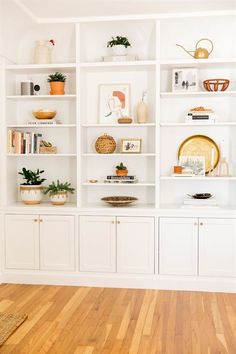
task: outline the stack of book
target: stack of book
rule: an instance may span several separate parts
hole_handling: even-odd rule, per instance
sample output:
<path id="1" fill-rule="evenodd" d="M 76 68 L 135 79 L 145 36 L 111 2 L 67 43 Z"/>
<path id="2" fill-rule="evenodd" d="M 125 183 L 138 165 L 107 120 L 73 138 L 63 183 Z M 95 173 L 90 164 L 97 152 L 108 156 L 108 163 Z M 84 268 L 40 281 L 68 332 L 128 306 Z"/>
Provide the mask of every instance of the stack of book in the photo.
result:
<path id="1" fill-rule="evenodd" d="M 105 178 L 104 183 L 125 183 L 130 184 L 139 182 L 135 175 L 122 176 L 112 175 L 108 175 L 106 179 Z"/>
<path id="2" fill-rule="evenodd" d="M 218 207 L 217 202 L 215 197 L 213 195 L 211 198 L 205 199 L 195 199 L 190 196 L 185 196 L 184 199 L 182 208 L 183 207 L 203 207 Z"/>
<path id="3" fill-rule="evenodd" d="M 40 120 L 34 119 L 36 120 L 30 121 L 27 123 L 30 125 L 53 125 L 60 124 L 60 122 L 54 119 L 48 119 Z"/>
<path id="4" fill-rule="evenodd" d="M 201 122 L 212 123 L 214 124 L 216 120 L 216 116 L 212 109 L 205 109 L 203 110 L 190 110 L 187 115 L 185 119 L 185 122 L 188 123 Z"/>
<path id="5" fill-rule="evenodd" d="M 25 132 L 14 130 L 8 130 L 8 146 L 7 144 L 9 154 L 38 154 L 39 152 L 40 146 L 40 142 L 42 139 L 42 134 L 38 134 L 31 132 Z"/>

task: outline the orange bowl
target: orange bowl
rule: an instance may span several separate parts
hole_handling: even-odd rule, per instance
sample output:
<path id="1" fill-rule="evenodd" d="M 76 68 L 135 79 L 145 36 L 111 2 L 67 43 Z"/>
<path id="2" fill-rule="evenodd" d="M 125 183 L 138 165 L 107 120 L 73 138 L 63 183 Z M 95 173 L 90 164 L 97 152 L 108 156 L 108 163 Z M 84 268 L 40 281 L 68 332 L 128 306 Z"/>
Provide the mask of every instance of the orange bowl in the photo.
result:
<path id="1" fill-rule="evenodd" d="M 38 119 L 53 119 L 56 115 L 57 112 L 55 111 L 39 110 L 32 112 L 35 118 Z"/>

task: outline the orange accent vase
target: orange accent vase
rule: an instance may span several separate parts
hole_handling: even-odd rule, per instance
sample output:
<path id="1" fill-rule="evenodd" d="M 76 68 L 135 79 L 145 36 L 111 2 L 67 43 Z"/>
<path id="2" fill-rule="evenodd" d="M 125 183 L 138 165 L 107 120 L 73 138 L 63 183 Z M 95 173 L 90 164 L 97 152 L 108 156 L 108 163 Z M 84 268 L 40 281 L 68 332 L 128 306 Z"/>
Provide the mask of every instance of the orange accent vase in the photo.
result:
<path id="1" fill-rule="evenodd" d="M 57 81 L 54 81 L 50 82 L 50 89 L 51 87 L 50 95 L 64 95 L 65 93 L 64 89 L 65 85 L 65 83 L 63 82 Z"/>
<path id="2" fill-rule="evenodd" d="M 117 176 L 121 177 L 122 176 L 127 176 L 128 174 L 128 170 L 127 169 L 123 170 L 118 170 L 117 168 L 116 172 Z"/>

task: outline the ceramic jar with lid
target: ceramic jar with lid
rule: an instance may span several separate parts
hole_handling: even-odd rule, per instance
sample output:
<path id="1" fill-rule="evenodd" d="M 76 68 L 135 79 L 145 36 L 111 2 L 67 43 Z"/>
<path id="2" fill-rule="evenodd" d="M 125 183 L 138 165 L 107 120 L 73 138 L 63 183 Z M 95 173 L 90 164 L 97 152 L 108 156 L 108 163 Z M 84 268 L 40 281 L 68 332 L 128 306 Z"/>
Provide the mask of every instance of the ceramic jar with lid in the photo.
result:
<path id="1" fill-rule="evenodd" d="M 36 41 L 36 46 L 34 50 L 34 63 L 37 64 L 50 64 L 52 61 L 51 57 L 52 55 L 52 51 L 51 46 L 48 45 L 48 41 L 44 40 L 38 40 L 40 41 Z"/>

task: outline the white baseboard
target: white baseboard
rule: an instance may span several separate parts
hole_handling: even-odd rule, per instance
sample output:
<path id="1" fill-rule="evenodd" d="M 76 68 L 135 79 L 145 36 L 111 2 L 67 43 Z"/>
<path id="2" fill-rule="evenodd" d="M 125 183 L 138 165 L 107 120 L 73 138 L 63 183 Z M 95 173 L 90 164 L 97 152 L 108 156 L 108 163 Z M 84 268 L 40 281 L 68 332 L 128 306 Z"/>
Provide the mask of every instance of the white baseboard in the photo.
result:
<path id="1" fill-rule="evenodd" d="M 2 283 L 34 284 L 53 285 L 78 286 L 105 287 L 120 288 L 132 288 L 149 289 L 172 290 L 219 292 L 229 292 L 236 293 L 236 279 L 232 278 L 219 278 L 197 277 L 182 277 L 146 275 L 128 275 L 106 274 L 76 273 L 61 273 L 55 272 L 51 273 L 31 272 L 15 272 L 7 271 L 2 274 Z"/>

